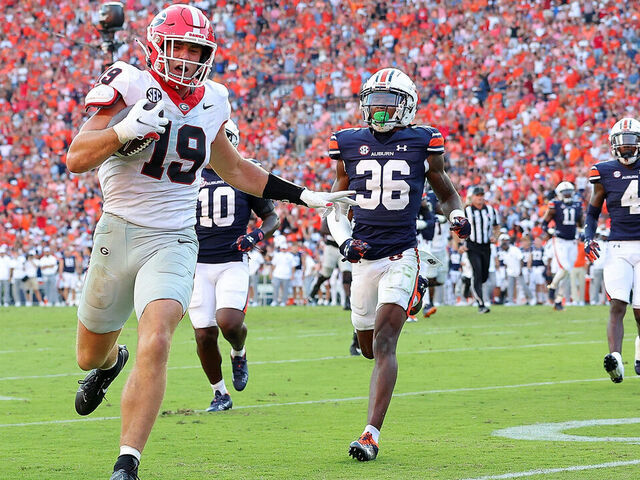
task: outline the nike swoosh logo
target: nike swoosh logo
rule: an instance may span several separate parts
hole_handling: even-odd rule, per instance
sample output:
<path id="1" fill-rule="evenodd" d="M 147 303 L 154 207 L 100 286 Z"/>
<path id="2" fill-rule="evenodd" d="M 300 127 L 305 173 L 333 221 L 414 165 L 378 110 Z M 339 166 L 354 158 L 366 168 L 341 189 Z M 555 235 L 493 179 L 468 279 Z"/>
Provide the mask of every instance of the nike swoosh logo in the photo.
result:
<path id="1" fill-rule="evenodd" d="M 205 110 L 214 106 L 214 104 L 210 104 L 212 105 L 203 105 L 203 109 Z"/>

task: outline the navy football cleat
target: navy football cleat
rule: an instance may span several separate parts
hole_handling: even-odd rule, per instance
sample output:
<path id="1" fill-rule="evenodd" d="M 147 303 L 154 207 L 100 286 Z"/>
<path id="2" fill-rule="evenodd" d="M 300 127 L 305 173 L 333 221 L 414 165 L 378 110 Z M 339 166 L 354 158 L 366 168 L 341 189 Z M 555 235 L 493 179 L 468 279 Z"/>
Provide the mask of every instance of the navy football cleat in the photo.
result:
<path id="1" fill-rule="evenodd" d="M 248 373 L 248 367 L 245 353 L 243 356 L 236 356 L 231 358 L 233 379 L 233 386 L 237 391 L 241 391 L 245 388 L 248 381 L 249 374 Z"/>
<path id="2" fill-rule="evenodd" d="M 116 471 L 111 475 L 110 480 L 140 480 L 136 472 L 130 472 L 123 469 L 120 469 Z"/>
<path id="3" fill-rule="evenodd" d="M 370 461 L 375 459 L 379 450 L 378 445 L 373 439 L 371 433 L 367 432 L 361 435 L 359 439 L 351 443 L 348 454 L 352 457 L 360 461 Z"/>
<path id="4" fill-rule="evenodd" d="M 84 416 L 93 412 L 103 400 L 109 386 L 122 370 L 127 362 L 129 354 L 125 344 L 118 347 L 118 355 L 116 364 L 111 370 L 106 370 L 94 369 L 88 373 L 84 380 L 79 380 L 80 387 L 78 388 L 75 399 L 75 406 L 77 413 Z"/>
<path id="5" fill-rule="evenodd" d="M 228 410 L 232 408 L 232 401 L 229 392 L 223 395 L 220 391 L 216 391 L 214 397 L 214 398 L 211 402 L 210 406 L 205 410 L 208 412 L 212 412 Z"/>

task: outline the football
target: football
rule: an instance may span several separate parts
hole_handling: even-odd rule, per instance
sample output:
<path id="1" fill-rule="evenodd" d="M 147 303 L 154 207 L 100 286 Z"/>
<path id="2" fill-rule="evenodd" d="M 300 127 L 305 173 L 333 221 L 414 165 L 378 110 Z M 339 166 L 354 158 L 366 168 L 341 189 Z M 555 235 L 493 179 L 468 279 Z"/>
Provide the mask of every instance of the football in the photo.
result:
<path id="1" fill-rule="evenodd" d="M 146 149 L 153 143 L 153 139 L 149 138 L 145 138 L 143 139 L 134 139 L 122 145 L 122 147 L 115 152 L 115 155 L 122 157 L 128 157 L 139 153 Z M 133 107 L 133 105 L 129 105 L 117 113 L 109 122 L 108 127 L 114 126 L 125 118 Z M 142 107 L 146 110 L 154 109 L 155 103 L 149 101 Z M 163 117 L 163 111 L 161 111 L 159 116 Z"/>

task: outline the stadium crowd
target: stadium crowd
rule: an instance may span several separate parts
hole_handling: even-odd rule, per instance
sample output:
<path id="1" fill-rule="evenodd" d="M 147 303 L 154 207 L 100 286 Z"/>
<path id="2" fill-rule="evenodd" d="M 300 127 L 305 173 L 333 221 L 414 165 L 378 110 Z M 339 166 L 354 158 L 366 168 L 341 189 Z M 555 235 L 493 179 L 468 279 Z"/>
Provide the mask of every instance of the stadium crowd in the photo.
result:
<path id="1" fill-rule="evenodd" d="M 204 10 L 213 21 L 218 45 L 213 78 L 229 87 L 233 118 L 241 129 L 240 151 L 280 175 L 315 189 L 330 189 L 335 167 L 326 152 L 331 131 L 361 124 L 358 102 L 359 86 L 376 70 L 389 65 L 405 71 L 416 83 L 421 99 L 415 123 L 436 126 L 445 138 L 449 174 L 464 199 L 473 186 L 485 187 L 487 201 L 499 210 L 503 231 L 514 245 L 521 246 L 522 237 L 543 237 L 542 217 L 559 181 L 573 182 L 584 203 L 588 197 L 587 173 L 590 165 L 610 158 L 608 132 L 619 116 L 633 116 L 639 102 L 640 12 L 630 3 L 607 1 L 514 0 L 292 1 L 259 0 L 247 1 L 206 0 L 190 3 Z M 100 47 L 97 4 L 87 0 L 48 2 L 43 0 L 7 1 L 0 16 L 0 282 L 18 283 L 20 290 L 29 258 L 44 257 L 51 251 L 60 259 L 69 245 L 78 261 L 73 270 L 79 273 L 101 208 L 101 196 L 96 175 L 75 176 L 65 168 L 65 154 L 70 141 L 84 120 L 83 97 L 109 60 Z M 280 203 L 281 235 L 318 264 L 322 242 L 318 212 Z M 127 24 L 117 35 L 116 58 L 140 65 L 144 57 L 133 38 L 145 38 L 144 27 L 165 3 L 148 0 L 125 1 Z M 52 299 L 44 292 L 48 304 L 62 301 Z"/>

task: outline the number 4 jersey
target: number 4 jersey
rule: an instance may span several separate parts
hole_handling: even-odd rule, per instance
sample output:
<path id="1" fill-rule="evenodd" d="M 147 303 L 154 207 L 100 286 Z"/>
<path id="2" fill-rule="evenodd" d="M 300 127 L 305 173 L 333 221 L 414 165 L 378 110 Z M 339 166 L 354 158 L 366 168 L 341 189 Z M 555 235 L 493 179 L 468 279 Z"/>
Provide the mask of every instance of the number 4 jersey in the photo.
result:
<path id="1" fill-rule="evenodd" d="M 591 183 L 600 183 L 604 187 L 606 204 L 611 220 L 609 241 L 619 241 L 640 240 L 640 207 L 639 170 L 637 166 L 630 169 L 622 165 L 616 160 L 612 160 L 599 163 L 591 167 L 589 178 Z"/>
<path id="2" fill-rule="evenodd" d="M 428 155 L 444 153 L 444 139 L 438 130 L 432 127 L 414 126 L 387 133 L 374 133 L 368 128 L 345 129 L 331 136 L 329 154 L 332 159 L 343 161 L 349 181 L 348 189 L 356 191 L 357 206 L 352 207 L 355 221 L 353 237 L 367 242 L 371 247 L 364 258 L 372 260 L 394 255 L 416 246 L 416 220 L 420 207 L 425 181 L 425 175 L 429 168 Z"/>
<path id="3" fill-rule="evenodd" d="M 183 99 L 163 82 L 158 80 L 153 72 L 140 70 L 133 66 L 120 61 L 113 64 L 98 80 L 85 101 L 85 107 L 105 107 L 113 104 L 121 97 L 128 106 L 143 98 L 156 103 L 162 98 L 165 102 L 164 116 L 170 121 L 160 139 L 138 154 L 123 158 L 114 155 L 108 158 L 99 168 L 99 177 L 104 199 L 104 210 L 137 225 L 170 230 L 176 230 L 195 225 L 196 203 L 202 170 L 209 158 L 211 144 L 223 124 L 229 119 L 230 111 L 227 88 L 210 80 Z"/>

